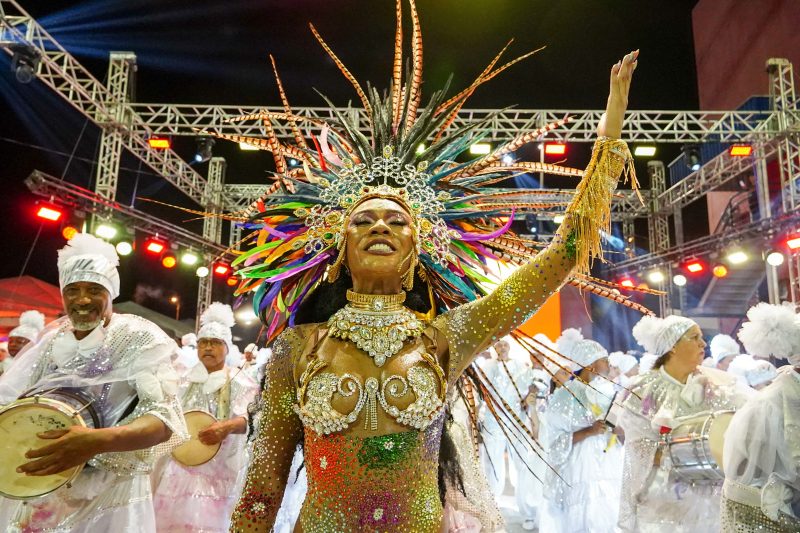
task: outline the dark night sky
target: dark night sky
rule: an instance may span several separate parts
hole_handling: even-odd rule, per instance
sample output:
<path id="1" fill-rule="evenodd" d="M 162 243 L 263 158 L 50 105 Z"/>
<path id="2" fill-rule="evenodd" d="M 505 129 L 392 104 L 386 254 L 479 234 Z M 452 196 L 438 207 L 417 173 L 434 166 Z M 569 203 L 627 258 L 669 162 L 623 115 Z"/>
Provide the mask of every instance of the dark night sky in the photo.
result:
<path id="1" fill-rule="evenodd" d="M 272 105 L 280 104 L 266 55 L 275 55 L 291 103 L 298 106 L 325 104 L 311 88 L 316 88 L 341 105 L 356 97 L 313 38 L 306 24 L 311 21 L 360 81 L 369 80 L 381 87 L 388 85 L 393 42 L 394 2 L 389 0 L 173 1 L 154 0 L 73 2 L 21 0 L 23 7 L 100 79 L 104 80 L 109 50 L 132 50 L 138 57 L 136 100 L 142 102 Z M 596 0 L 417 0 L 425 45 L 425 87 L 440 87 L 452 71 L 456 89 L 468 85 L 510 37 L 516 38 L 508 58 L 547 44 L 546 49 L 478 90 L 466 107 L 497 108 L 515 105 L 521 108 L 602 109 L 606 100 L 609 66 L 631 49 L 642 49 L 630 99 L 630 109 L 697 109 L 697 94 L 691 28 L 692 1 L 622 0 L 601 2 Z M 0 57 L 0 196 L 6 252 L 0 264 L 0 277 L 18 276 L 39 228 L 32 215 L 34 198 L 21 183 L 36 168 L 90 187 L 99 137 L 97 129 L 57 96 L 37 81 L 24 87 L 15 81 L 7 54 Z M 165 295 L 181 293 L 191 314 L 197 281 L 190 271 L 166 273 L 157 263 L 137 258 L 123 259 L 123 299 L 129 299 L 138 286 Z M 195 207 L 167 183 L 148 172 L 134 157 L 123 155 L 118 201 L 130 203 L 134 194 Z M 228 158 L 228 183 L 262 182 L 271 162 L 269 154 L 240 153 L 237 147 L 218 145 L 214 153 Z M 64 242 L 57 227 L 44 226 L 25 273 L 56 283 L 55 252 Z M 194 155 L 194 141 L 182 138 L 175 147 L 187 160 Z M 183 216 L 138 202 L 136 206 L 178 222 Z M 165 297 L 145 300 L 146 305 L 169 313 Z M 570 164 L 583 166 L 586 153 L 577 149 Z M 670 161 L 676 147 L 669 148 L 661 158 Z M 75 149 L 76 158 L 67 166 L 68 155 Z M 198 223 L 188 223 L 189 227 L 199 232 Z"/>

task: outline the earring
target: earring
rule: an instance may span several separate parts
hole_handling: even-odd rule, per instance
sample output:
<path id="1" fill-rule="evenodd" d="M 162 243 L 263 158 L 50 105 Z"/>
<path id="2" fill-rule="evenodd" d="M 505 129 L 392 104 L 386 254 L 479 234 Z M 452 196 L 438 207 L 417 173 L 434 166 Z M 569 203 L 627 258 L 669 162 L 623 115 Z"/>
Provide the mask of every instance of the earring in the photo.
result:
<path id="1" fill-rule="evenodd" d="M 414 281 L 414 276 L 416 268 L 418 261 L 417 255 L 412 252 L 411 254 L 411 258 L 409 267 L 403 277 L 402 283 L 402 287 L 407 291 L 411 291 L 413 289 Z"/>
<path id="2" fill-rule="evenodd" d="M 346 235 L 340 247 L 339 254 L 333 264 L 328 267 L 327 276 L 327 281 L 330 283 L 334 283 L 339 277 L 341 270 L 342 265 L 344 261 L 345 256 L 346 242 Z"/>

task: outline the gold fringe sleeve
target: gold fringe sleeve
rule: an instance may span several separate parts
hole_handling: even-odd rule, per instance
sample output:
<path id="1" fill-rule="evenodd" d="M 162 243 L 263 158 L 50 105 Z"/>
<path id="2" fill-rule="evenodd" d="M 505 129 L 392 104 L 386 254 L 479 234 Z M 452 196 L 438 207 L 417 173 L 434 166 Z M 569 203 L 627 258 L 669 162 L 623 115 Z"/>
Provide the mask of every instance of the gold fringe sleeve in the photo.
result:
<path id="1" fill-rule="evenodd" d="M 636 188 L 630 154 L 624 141 L 601 138 L 596 141 L 591 160 L 578 187 L 576 195 L 567 210 L 567 217 L 551 243 L 533 259 L 518 269 L 487 296 L 439 315 L 432 324 L 447 337 L 449 348 L 448 381 L 451 385 L 480 352 L 527 321 L 570 277 L 576 268 L 580 272 L 588 272 L 593 257 L 601 257 L 600 232 L 609 230 L 610 222 L 611 198 L 620 175 L 627 169 Z"/>
<path id="2" fill-rule="evenodd" d="M 305 341 L 300 333 L 294 329 L 287 329 L 275 340 L 272 359 L 265 365 L 265 386 L 261 399 L 260 420 L 243 491 L 232 515 L 230 532 L 267 532 L 272 530 L 277 513 L 281 505 L 295 451 L 303 435 L 302 423 L 292 409 L 295 395 L 293 372 L 294 362 Z"/>

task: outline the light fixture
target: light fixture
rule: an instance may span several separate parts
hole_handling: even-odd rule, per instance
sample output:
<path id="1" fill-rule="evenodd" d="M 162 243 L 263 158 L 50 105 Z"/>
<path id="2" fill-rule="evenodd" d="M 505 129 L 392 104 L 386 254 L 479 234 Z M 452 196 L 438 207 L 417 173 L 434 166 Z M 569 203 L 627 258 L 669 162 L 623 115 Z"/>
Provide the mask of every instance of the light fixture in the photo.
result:
<path id="1" fill-rule="evenodd" d="M 190 266 L 195 265 L 199 260 L 199 256 L 191 251 L 185 251 L 181 256 L 181 263 L 185 265 Z"/>
<path id="2" fill-rule="evenodd" d="M 683 153 L 685 161 L 687 165 L 692 171 L 696 171 L 700 169 L 701 165 L 701 160 L 700 153 L 699 149 L 697 145 L 692 144 L 690 145 L 685 145 L 683 148 Z"/>
<path id="3" fill-rule="evenodd" d="M 95 235 L 99 237 L 107 240 L 111 240 L 116 236 L 117 232 L 117 228 L 109 224 L 105 223 L 100 223 L 95 229 Z"/>
<path id="4" fill-rule="evenodd" d="M 793 235 L 795 236 L 788 237 L 785 243 L 788 248 L 792 250 L 800 249 L 800 235 Z"/>
<path id="5" fill-rule="evenodd" d="M 687 262 L 684 267 L 687 271 L 693 274 L 697 274 L 705 270 L 705 265 L 700 261 L 696 259 L 692 259 Z"/>
<path id="6" fill-rule="evenodd" d="M 36 213 L 36 216 L 41 219 L 54 222 L 60 220 L 64 213 L 61 209 L 55 206 L 44 205 L 40 205 Z"/>
<path id="7" fill-rule="evenodd" d="M 748 157 L 752 154 L 753 148 L 751 145 L 741 144 L 734 144 L 729 149 L 729 155 L 733 157 Z"/>
<path id="8" fill-rule="evenodd" d="M 208 276 L 210 272 L 209 273 L 209 268 L 205 266 L 201 266 L 196 269 L 196 275 L 200 278 L 204 278 Z"/>
<path id="9" fill-rule="evenodd" d="M 177 259 L 175 255 L 171 253 L 167 253 L 161 258 L 161 262 L 162 266 L 168 269 L 174 268 L 177 264 Z"/>
<path id="10" fill-rule="evenodd" d="M 171 139 L 166 137 L 149 137 L 148 140 L 148 144 L 151 148 L 159 150 L 169 150 L 171 147 Z"/>
<path id="11" fill-rule="evenodd" d="M 76 235 L 79 233 L 78 229 L 75 227 L 70 225 L 66 225 L 62 230 L 62 235 L 65 239 L 69 241 L 70 240 Z"/>
<path id="12" fill-rule="evenodd" d="M 175 304 L 179 302 L 179 298 L 177 296 L 174 296 L 170 297 L 170 303 L 171 303 Z"/>
<path id="13" fill-rule="evenodd" d="M 733 265 L 737 265 L 745 263 L 749 258 L 747 254 L 744 250 L 740 249 L 734 249 L 727 254 L 725 258 L 727 262 Z"/>
<path id="14" fill-rule="evenodd" d="M 565 219 L 565 216 L 563 215 L 556 215 L 553 217 L 553 221 L 554 223 L 559 225 L 563 223 Z"/>
<path id="15" fill-rule="evenodd" d="M 659 270 L 654 270 L 647 275 L 647 279 L 652 283 L 657 284 L 662 283 L 665 279 L 664 273 Z"/>
<path id="16" fill-rule="evenodd" d="M 208 161 L 211 159 L 215 140 L 209 137 L 199 137 L 197 140 L 197 150 L 194 159 L 194 163 L 203 163 Z"/>
<path id="17" fill-rule="evenodd" d="M 420 154 L 424 153 L 427 148 L 426 147 L 425 143 L 421 143 L 417 146 L 416 153 L 416 154 Z"/>
<path id="18" fill-rule="evenodd" d="M 243 142 L 238 142 L 240 150 L 245 151 L 258 151 L 259 149 L 258 147 L 252 144 Z"/>
<path id="19" fill-rule="evenodd" d="M 501 162 L 505 165 L 510 165 L 514 163 L 514 157 L 510 154 L 504 154 L 501 158 Z"/>
<path id="20" fill-rule="evenodd" d="M 767 254 L 766 258 L 766 262 L 770 265 L 776 267 L 781 266 L 785 260 L 785 256 L 780 252 L 776 251 L 772 251 Z"/>
<path id="21" fill-rule="evenodd" d="M 230 266 L 224 263 L 218 263 L 214 265 L 214 274 L 219 276 L 228 275 L 230 272 Z"/>
<path id="22" fill-rule="evenodd" d="M 18 82 L 24 84 L 28 84 L 36 77 L 36 73 L 41 59 L 37 50 L 31 46 L 21 44 L 11 45 L 10 50 L 13 52 L 11 66 L 11 70 L 15 73 L 15 77 Z"/>
<path id="23" fill-rule="evenodd" d="M 567 146 L 565 143 L 555 142 L 549 142 L 544 144 L 544 151 L 545 155 L 549 155 L 553 156 L 558 155 L 562 156 L 566 154 L 567 150 Z"/>
<path id="24" fill-rule="evenodd" d="M 630 288 L 631 288 L 635 287 L 635 283 L 633 279 L 629 278 L 624 278 L 619 281 L 619 285 L 623 287 Z"/>
<path id="25" fill-rule="evenodd" d="M 681 287 L 685 286 L 687 283 L 687 278 L 683 275 L 681 274 L 677 274 L 673 276 L 673 282 L 676 286 Z"/>
<path id="26" fill-rule="evenodd" d="M 640 145 L 635 147 L 634 152 L 634 156 L 639 157 L 653 157 L 656 152 L 656 145 Z"/>
<path id="27" fill-rule="evenodd" d="M 118 254 L 122 256 L 126 256 L 132 253 L 133 247 L 131 243 L 127 241 L 122 241 L 116 244 L 115 248 Z"/>
<path id="28" fill-rule="evenodd" d="M 164 251 L 166 247 L 166 242 L 162 241 L 155 238 L 150 238 L 145 241 L 145 250 L 149 253 L 155 255 L 160 255 Z"/>
<path id="29" fill-rule="evenodd" d="M 248 325 L 259 319 L 258 318 L 251 305 L 244 305 L 236 311 L 235 316 L 237 320 L 245 325 Z"/>
<path id="30" fill-rule="evenodd" d="M 226 284 L 230 287 L 236 286 L 239 282 L 238 278 L 234 276 L 230 276 L 226 281 Z"/>
<path id="31" fill-rule="evenodd" d="M 488 143 L 475 143 L 471 145 L 469 150 L 471 155 L 487 155 L 491 153 L 491 145 Z"/>
<path id="32" fill-rule="evenodd" d="M 722 278 L 728 275 L 728 269 L 725 265 L 721 264 L 716 264 L 712 269 L 712 274 L 717 278 Z"/>

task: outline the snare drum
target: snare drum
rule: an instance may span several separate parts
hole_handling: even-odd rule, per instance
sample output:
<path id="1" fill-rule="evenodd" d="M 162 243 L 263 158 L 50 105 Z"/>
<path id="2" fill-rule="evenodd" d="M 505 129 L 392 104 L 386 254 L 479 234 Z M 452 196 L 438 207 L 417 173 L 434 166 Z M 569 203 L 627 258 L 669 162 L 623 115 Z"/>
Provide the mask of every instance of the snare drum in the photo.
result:
<path id="1" fill-rule="evenodd" d="M 172 453 L 172 457 L 178 462 L 185 466 L 198 466 L 206 463 L 215 457 L 221 446 L 221 442 L 214 445 L 207 445 L 202 443 L 198 437 L 199 432 L 218 421 L 215 417 L 207 412 L 202 410 L 189 410 L 184 413 L 188 432 L 190 436 L 190 440 L 175 448 Z"/>
<path id="2" fill-rule="evenodd" d="M 53 440 L 40 439 L 37 434 L 45 431 L 64 429 L 77 425 L 94 429 L 101 427 L 101 420 L 92 405 L 92 400 L 81 392 L 70 389 L 56 389 L 21 398 L 0 409 L 0 495 L 14 499 L 30 499 L 46 495 L 73 481 L 83 469 L 83 464 L 56 474 L 45 476 L 29 476 L 15 472 L 16 468 L 30 461 L 25 455 L 28 450 L 43 447 Z"/>
<path id="3" fill-rule="evenodd" d="M 669 433 L 665 435 L 666 450 L 671 460 L 673 473 L 680 479 L 687 482 L 717 482 L 725 479 L 724 473 L 722 469 L 722 453 L 724 441 L 724 434 L 732 418 L 734 411 L 720 411 L 710 414 L 704 414 L 688 419 L 677 426 Z"/>

